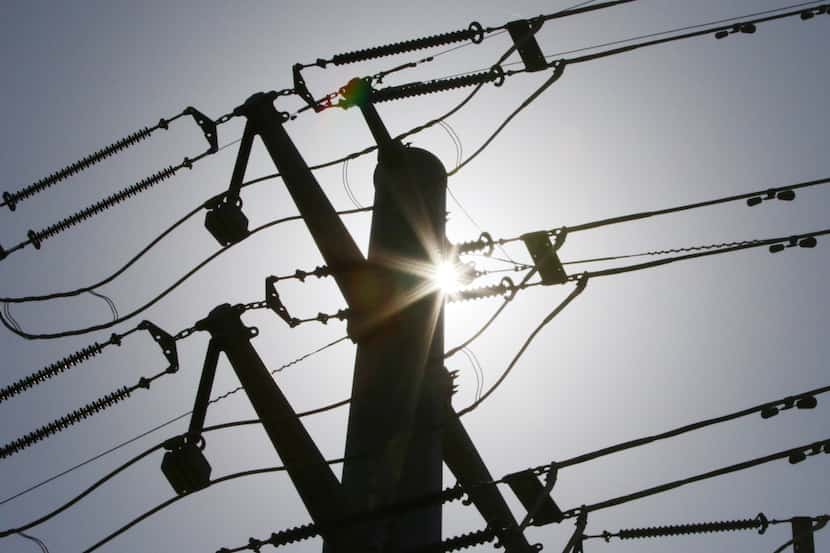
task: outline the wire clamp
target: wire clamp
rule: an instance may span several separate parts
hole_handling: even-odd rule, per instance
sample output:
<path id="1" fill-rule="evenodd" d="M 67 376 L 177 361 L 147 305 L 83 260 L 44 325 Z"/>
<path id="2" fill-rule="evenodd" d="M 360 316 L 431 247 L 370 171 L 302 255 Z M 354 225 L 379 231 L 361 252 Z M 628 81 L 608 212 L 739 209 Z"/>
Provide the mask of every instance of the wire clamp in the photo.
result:
<path id="1" fill-rule="evenodd" d="M 779 243 L 770 245 L 769 250 L 770 253 L 777 253 L 789 248 L 796 247 L 807 248 L 811 249 L 816 247 L 817 243 L 817 239 L 813 236 L 808 235 L 806 236 L 793 236 L 789 238 L 787 244 Z"/>

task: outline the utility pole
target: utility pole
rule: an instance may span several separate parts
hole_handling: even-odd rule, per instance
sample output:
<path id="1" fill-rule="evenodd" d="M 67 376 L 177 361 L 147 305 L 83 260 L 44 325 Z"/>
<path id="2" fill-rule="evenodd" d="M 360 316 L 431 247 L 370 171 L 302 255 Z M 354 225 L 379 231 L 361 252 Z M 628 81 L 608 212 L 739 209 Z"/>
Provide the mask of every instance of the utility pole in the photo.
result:
<path id="1" fill-rule="evenodd" d="M 443 366 L 444 340 L 443 297 L 433 278 L 435 269 L 445 256 L 446 170 L 436 157 L 423 149 L 407 147 L 393 140 L 371 102 L 365 101 L 358 104 L 378 147 L 378 163 L 374 175 L 375 196 L 366 274 L 367 311 L 354 313 L 351 322 L 358 344 L 349 417 L 343 480 L 344 491 L 358 510 L 367 511 L 382 508 L 396 502 L 441 491 L 443 457 L 441 432 L 450 404 L 451 382 Z M 377 526 L 369 531 L 367 550 L 404 551 L 441 540 L 441 504 L 400 516 L 385 528 Z M 347 86 L 347 97 L 367 98 L 369 85 L 356 78 Z"/>
<path id="2" fill-rule="evenodd" d="M 393 140 L 370 100 L 369 82 L 355 78 L 343 92 L 358 106 L 378 146 L 378 164 L 374 174 L 375 196 L 367 260 L 363 256 L 283 126 L 289 116 L 275 108 L 276 92 L 254 94 L 233 113 L 247 119 L 226 200 L 212 207 L 205 224 L 222 244 L 237 241 L 249 232 L 238 196 L 255 136 L 260 136 L 349 307 L 348 333 L 357 346 L 342 483 L 338 481 L 250 342 L 257 332 L 242 325 L 239 308 L 225 304 L 214 309 L 198 326 L 212 337 L 200 399 L 206 399 L 219 350 L 227 356 L 324 541 L 324 550 L 333 553 L 353 552 L 403 553 L 441 542 L 441 503 L 428 503 L 392 517 L 366 515 L 393 511 L 400 503 L 441 495 L 443 463 L 447 464 L 508 553 L 531 553 L 537 550 L 528 544 L 498 488 L 485 484 L 493 479 L 450 403 L 453 380 L 444 366 L 444 295 L 435 282 L 436 269 L 446 257 L 446 170 L 432 153 Z M 199 414 L 193 424 L 194 440 L 204 418 Z M 198 402 L 194 414 L 204 411 Z"/>

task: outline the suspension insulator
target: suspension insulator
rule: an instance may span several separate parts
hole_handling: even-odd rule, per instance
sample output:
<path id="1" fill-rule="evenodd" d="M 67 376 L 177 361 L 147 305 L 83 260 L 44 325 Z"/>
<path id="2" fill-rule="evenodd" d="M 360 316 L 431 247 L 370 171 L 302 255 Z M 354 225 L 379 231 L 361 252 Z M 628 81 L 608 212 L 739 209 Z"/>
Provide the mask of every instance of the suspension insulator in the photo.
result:
<path id="1" fill-rule="evenodd" d="M 110 407 L 131 395 L 132 388 L 123 387 L 62 417 L 26 435 L 0 447 L 0 458 L 5 458 L 71 426 L 93 415 Z"/>
<path id="2" fill-rule="evenodd" d="M 170 166 L 141 181 L 114 194 L 42 230 L 38 231 L 29 230 L 28 234 L 29 242 L 39 250 L 43 241 L 60 233 L 81 222 L 106 210 L 122 202 L 131 197 L 147 190 L 153 186 L 171 177 L 185 165 Z"/>
<path id="3" fill-rule="evenodd" d="M 391 44 L 350 52 L 334 55 L 330 61 L 337 66 L 413 51 L 469 40 L 477 44 L 483 40 L 484 30 L 478 22 L 474 22 L 466 29 Z"/>
<path id="4" fill-rule="evenodd" d="M 101 344 L 96 342 L 91 345 L 67 356 L 32 374 L 26 377 L 21 379 L 10 385 L 0 389 L 0 402 L 4 401 L 20 393 L 62 373 L 84 362 L 101 353 L 104 347 L 115 342 L 108 342 Z"/>
<path id="5" fill-rule="evenodd" d="M 147 138 L 154 131 L 162 127 L 158 125 L 154 127 L 146 127 L 60 170 L 14 193 L 4 192 L 3 198 L 6 205 L 14 212 L 18 203 L 91 166 L 121 151 L 126 149 Z"/>
<path id="6" fill-rule="evenodd" d="M 450 90 L 458 88 L 480 85 L 492 82 L 497 86 L 503 84 L 505 77 L 503 69 L 497 65 L 488 71 L 457 77 L 424 82 L 419 82 L 393 87 L 389 87 L 372 91 L 370 97 L 370 102 L 377 103 Z"/>
<path id="7" fill-rule="evenodd" d="M 622 539 L 651 538 L 669 536 L 708 533 L 758 529 L 760 533 L 765 533 L 769 523 L 764 514 L 760 513 L 756 518 L 730 521 L 723 521 L 656 527 L 638 528 L 619 530 L 618 537 Z"/>
<path id="8" fill-rule="evenodd" d="M 305 540 L 317 536 L 319 532 L 315 524 L 308 524 L 286 529 L 276 533 L 272 533 L 271 537 L 267 540 L 267 544 L 277 547 Z"/>

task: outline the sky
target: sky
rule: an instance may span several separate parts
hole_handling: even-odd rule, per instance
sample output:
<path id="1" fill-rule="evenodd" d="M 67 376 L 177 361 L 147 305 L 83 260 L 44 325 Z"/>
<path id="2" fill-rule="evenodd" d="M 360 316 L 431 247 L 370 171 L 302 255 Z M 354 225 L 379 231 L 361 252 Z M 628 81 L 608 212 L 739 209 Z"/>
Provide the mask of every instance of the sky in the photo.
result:
<path id="1" fill-rule="evenodd" d="M 827 177 L 828 16 L 806 21 L 795 18 L 761 25 L 754 35 L 706 36 L 574 66 L 506 128 L 483 153 L 447 182 L 464 209 L 450 199 L 447 235 L 455 243 L 474 239 L 483 231 L 503 237 Z M 499 476 L 827 385 L 827 241 L 819 237 L 816 249 L 794 248 L 772 255 L 762 248 L 595 280 L 537 337 L 501 387 L 463 421 L 493 475 Z M 127 134 L 191 105 L 217 119 L 255 92 L 291 87 L 291 65 L 347 51 L 465 28 L 475 19 L 486 27 L 567 8 L 563 1 L 349 2 L 23 2 L 3 2 L 0 35 L 4 124 L 0 129 L 3 190 L 15 191 Z M 71 289 L 106 277 L 179 217 L 228 186 L 236 151 L 232 145 L 167 182 L 44 243 L 42 249 L 25 248 L 0 262 L 0 293 L 4 298 Z M 572 508 L 830 437 L 824 396 L 815 411 L 787 411 L 767 421 L 756 415 L 562 470 L 552 496 L 562 508 Z M 828 513 L 827 455 L 792 466 L 785 460 L 593 513 L 587 531 L 754 517 L 759 511 L 775 519 Z M 181 500 L 99 549 L 122 553 L 181 550 L 211 552 L 310 521 L 286 473 L 237 479 Z M 794 202 L 770 201 L 751 208 L 740 202 L 572 234 L 558 252 L 565 261 L 804 233 L 826 228 L 830 213 L 827 191 L 818 187 L 799 191 Z M 98 415 L 0 462 L 0 500 L 192 408 L 208 337 L 198 332 L 177 345 L 182 369 Z M 262 300 L 264 278 L 323 264 L 306 228 L 295 221 L 258 234 L 230 250 L 141 316 L 114 328 L 121 333 L 146 318 L 172 334 L 190 326 L 219 304 Z M 207 144 L 191 119 L 180 119 L 168 129 L 0 215 L 0 244 L 9 249 L 27 235 L 157 171 L 203 152 Z M 166 360 L 147 334 L 138 333 L 84 364 L 0 405 L 0 441 L 6 443 L 96 398 L 164 368 Z M 548 54 L 788 5 L 771 0 L 639 0 L 630 4 L 545 24 L 537 38 Z M 157 453 L 141 461 L 64 513 L 30 531 L 57 553 L 82 551 L 126 522 L 172 496 Z M 113 283 L 102 288 L 123 314 L 152 297 L 219 247 L 204 228 L 200 212 Z M 482 365 L 485 387 L 493 384 L 531 331 L 572 289 L 568 285 L 523 290 L 472 348 Z M 0 507 L 0 527 L 16 527 L 46 513 L 131 457 L 187 428 L 185 419 Z M 298 412 L 343 399 L 350 395 L 355 346 L 345 342 L 277 374 L 277 382 Z M 303 114 L 285 127 L 310 165 L 334 159 L 373 143 L 356 109 Z M 448 122 L 460 138 L 466 158 L 549 74 L 517 74 L 500 87 L 487 86 Z M 586 542 L 586 552 L 772 551 L 790 538 L 788 525 L 777 525 L 762 534 L 743 532 L 646 540 Z M 266 310 L 243 316 L 260 334 L 253 342 L 269 367 L 277 367 L 346 334 L 342 322 L 289 328 Z M 109 321 L 110 310 L 102 299 L 86 294 L 72 299 L 12 306 L 14 317 L 29 332 L 54 332 Z M 31 341 L 0 331 L 3 386 L 109 335 L 108 330 L 68 339 Z M 262 429 L 250 426 L 206 435 L 213 476 L 280 464 Z M 386 78 L 386 86 L 487 68 L 511 45 L 504 33 Z M 392 133 L 401 133 L 447 111 L 468 93 L 462 90 L 382 104 L 377 108 Z M 346 307 L 333 281 L 312 279 L 279 287 L 288 309 L 302 316 Z M 244 210 L 253 226 L 297 212 L 281 181 L 270 180 L 244 190 Z M 307 82 L 319 96 L 350 80 L 430 55 L 427 50 L 340 68 L 307 70 Z M 445 311 L 448 348 L 465 340 L 500 304 L 492 299 L 449 305 Z M 347 416 L 346 408 L 303 420 L 326 458 L 342 457 Z M 438 155 L 449 171 L 459 161 L 450 135 L 437 125 L 407 140 Z M 370 204 L 375 155 L 350 162 L 348 179 L 358 203 Z M 484 527 L 475 509 L 454 503 L 444 509 L 445 538 Z M 207 424 L 251 418 L 254 410 L 240 392 L 209 408 Z M 474 401 L 477 377 L 465 357 L 455 355 L 446 366 L 460 372 L 454 406 L 459 410 Z M 529 541 L 559 552 L 574 527 L 571 521 L 526 531 Z M 321 185 L 338 209 L 351 209 L 340 165 L 316 173 Z M 276 171 L 260 146 L 256 147 L 246 175 L 253 178 Z M 344 219 L 361 248 L 368 246 L 369 214 Z M 15 535 L 0 540 L 2 553 L 37 551 L 37 544 Z M 220 361 L 214 394 L 239 385 L 228 363 Z M 221 146 L 240 138 L 244 122 L 236 118 L 218 130 Z M 567 266 L 571 273 L 626 264 L 622 261 Z M 297 553 L 321 550 L 317 539 L 290 546 Z M 510 257 L 527 262 L 528 253 L 516 243 L 507 247 Z M 502 489 L 517 518 L 525 515 L 515 496 Z M 301 107 L 296 98 L 280 98 L 277 106 L 288 111 Z M 828 550 L 830 534 L 818 532 L 816 550 Z M 510 268 L 496 261 L 478 259 L 481 268 Z"/>

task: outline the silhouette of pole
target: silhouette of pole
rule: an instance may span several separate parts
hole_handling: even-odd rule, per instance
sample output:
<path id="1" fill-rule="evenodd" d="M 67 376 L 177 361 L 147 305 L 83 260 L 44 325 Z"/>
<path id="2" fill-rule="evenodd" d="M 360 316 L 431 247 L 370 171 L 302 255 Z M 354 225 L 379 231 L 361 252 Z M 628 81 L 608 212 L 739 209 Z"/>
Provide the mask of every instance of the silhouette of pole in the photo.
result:
<path id="1" fill-rule="evenodd" d="M 371 102 L 357 103 L 378 145 L 378 163 L 374 175 L 375 196 L 367 265 L 363 278 L 367 310 L 363 312 L 352 311 L 351 328 L 358 343 L 342 483 L 347 497 L 358 512 L 379 509 L 411 498 L 441 492 L 443 454 L 440 428 L 448 411 L 451 383 L 443 364 L 443 296 L 432 279 L 436 265 L 442 260 L 445 242 L 446 170 L 436 157 L 423 149 L 407 147 L 392 139 Z M 441 504 L 409 512 L 386 523 L 380 521 L 368 528 L 363 551 L 405 551 L 441 541 Z M 366 84 L 355 79 L 349 86 L 360 87 Z M 360 97 L 360 88 L 349 92 Z"/>

